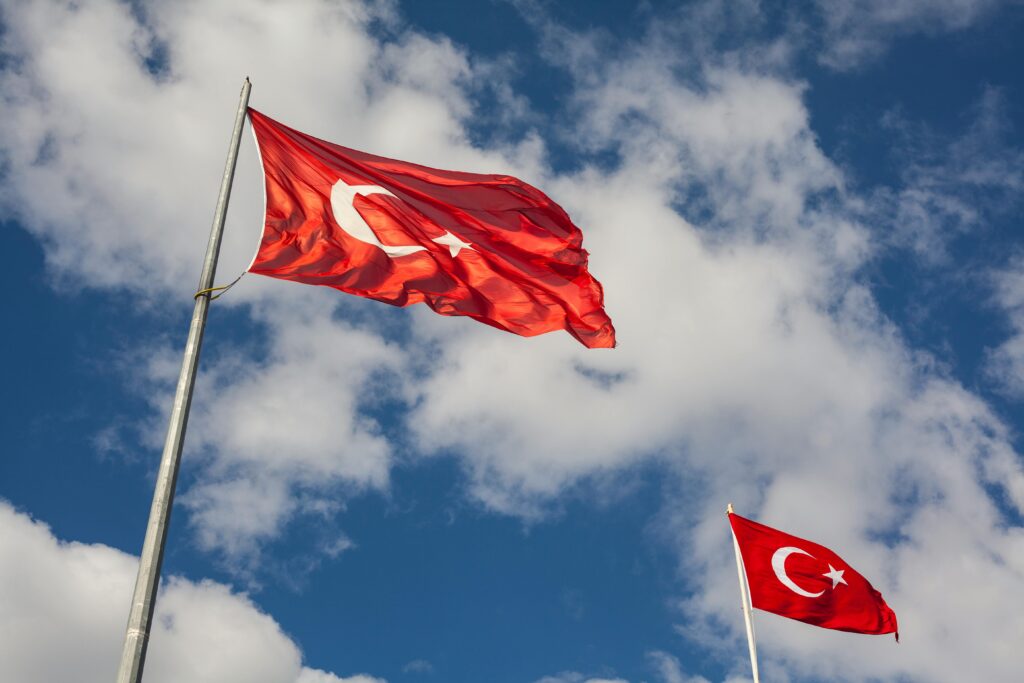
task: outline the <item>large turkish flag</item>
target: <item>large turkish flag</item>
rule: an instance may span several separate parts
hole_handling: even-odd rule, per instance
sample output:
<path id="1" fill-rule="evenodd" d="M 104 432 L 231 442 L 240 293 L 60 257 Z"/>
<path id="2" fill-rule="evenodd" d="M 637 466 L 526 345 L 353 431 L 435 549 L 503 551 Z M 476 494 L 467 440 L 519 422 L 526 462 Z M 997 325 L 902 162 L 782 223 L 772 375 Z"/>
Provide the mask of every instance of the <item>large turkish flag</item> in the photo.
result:
<path id="1" fill-rule="evenodd" d="M 612 347 L 615 343 L 614 327 L 603 309 L 603 288 L 589 273 L 581 233 L 562 208 L 537 189 L 513 177 L 440 170 L 356 151 L 305 135 L 250 109 L 249 115 L 258 143 L 265 176 L 267 204 L 263 237 L 250 272 L 294 281 L 327 286 L 401 307 L 422 301 L 442 315 L 463 315 L 526 337 L 564 328 L 587 347 Z"/>
<path id="2" fill-rule="evenodd" d="M 747 577 L 753 607 L 826 628 L 871 634 L 898 633 L 896 615 L 870 583 L 834 552 L 823 546 L 785 533 L 734 514 L 728 516 L 741 553 Z"/>

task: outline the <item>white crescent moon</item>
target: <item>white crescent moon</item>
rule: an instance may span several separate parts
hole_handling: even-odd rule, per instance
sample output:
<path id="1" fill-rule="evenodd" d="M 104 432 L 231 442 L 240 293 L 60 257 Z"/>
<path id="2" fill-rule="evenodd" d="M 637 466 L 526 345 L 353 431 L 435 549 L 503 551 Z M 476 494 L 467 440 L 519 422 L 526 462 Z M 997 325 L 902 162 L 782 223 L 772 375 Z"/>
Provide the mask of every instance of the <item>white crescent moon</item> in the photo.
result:
<path id="1" fill-rule="evenodd" d="M 814 598 L 821 596 L 825 590 L 815 593 L 807 592 L 799 586 L 786 574 L 785 567 L 785 562 L 789 555 L 794 553 L 806 555 L 813 558 L 808 552 L 796 547 L 788 546 L 779 548 L 773 555 L 771 561 L 772 567 L 779 581 L 793 592 L 805 597 Z"/>
<path id="2" fill-rule="evenodd" d="M 352 237 L 362 242 L 376 246 L 383 251 L 390 257 L 399 257 L 426 250 L 424 246 L 416 245 L 393 246 L 383 244 L 354 206 L 355 195 L 383 194 L 394 197 L 393 193 L 382 187 L 374 185 L 348 185 L 342 180 L 338 180 L 331 189 L 331 204 L 334 217 L 339 227 Z"/>

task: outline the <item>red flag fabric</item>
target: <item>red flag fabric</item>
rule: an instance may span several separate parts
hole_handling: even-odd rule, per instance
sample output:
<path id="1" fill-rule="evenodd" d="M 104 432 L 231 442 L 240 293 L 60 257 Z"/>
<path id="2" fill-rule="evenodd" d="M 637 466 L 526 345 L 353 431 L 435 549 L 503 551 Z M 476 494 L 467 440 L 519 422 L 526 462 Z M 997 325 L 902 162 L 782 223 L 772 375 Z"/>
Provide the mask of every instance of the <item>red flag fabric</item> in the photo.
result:
<path id="1" fill-rule="evenodd" d="M 582 247 L 582 234 L 562 208 L 537 189 L 513 177 L 441 170 L 357 151 L 308 136 L 249 108 L 264 170 L 267 202 L 264 230 L 259 250 L 249 272 L 333 288 L 398 306 L 423 302 L 442 315 L 463 315 L 526 337 L 564 328 L 587 347 L 613 347 L 616 331 L 603 309 L 603 288 L 588 272 L 588 254 Z"/>
<path id="2" fill-rule="evenodd" d="M 826 628 L 868 634 L 895 633 L 898 641 L 897 619 L 878 591 L 834 552 L 823 546 L 782 532 L 732 513 L 729 519 L 739 547 L 747 577 L 753 607 Z"/>

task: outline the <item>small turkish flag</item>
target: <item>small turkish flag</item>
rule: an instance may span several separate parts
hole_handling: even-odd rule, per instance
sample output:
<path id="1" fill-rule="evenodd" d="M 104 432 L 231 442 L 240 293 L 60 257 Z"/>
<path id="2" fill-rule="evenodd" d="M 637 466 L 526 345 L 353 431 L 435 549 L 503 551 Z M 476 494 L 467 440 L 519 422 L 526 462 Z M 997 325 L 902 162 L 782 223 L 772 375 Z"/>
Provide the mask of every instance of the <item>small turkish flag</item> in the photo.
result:
<path id="1" fill-rule="evenodd" d="M 563 328 L 588 347 L 614 347 L 615 331 L 603 308 L 602 286 L 589 274 L 580 231 L 561 208 L 539 190 L 513 177 L 440 170 L 356 151 L 308 136 L 249 108 L 264 170 L 267 202 L 264 230 L 259 250 L 249 272 L 333 288 L 398 306 L 424 302 L 439 314 L 468 316 L 495 327 L 528 337 Z"/>
<path id="2" fill-rule="evenodd" d="M 870 583 L 834 552 L 823 546 L 785 533 L 731 513 L 729 519 L 739 547 L 747 577 L 753 607 L 826 628 L 868 634 L 895 633 L 898 641 L 898 631 L 896 615 Z"/>

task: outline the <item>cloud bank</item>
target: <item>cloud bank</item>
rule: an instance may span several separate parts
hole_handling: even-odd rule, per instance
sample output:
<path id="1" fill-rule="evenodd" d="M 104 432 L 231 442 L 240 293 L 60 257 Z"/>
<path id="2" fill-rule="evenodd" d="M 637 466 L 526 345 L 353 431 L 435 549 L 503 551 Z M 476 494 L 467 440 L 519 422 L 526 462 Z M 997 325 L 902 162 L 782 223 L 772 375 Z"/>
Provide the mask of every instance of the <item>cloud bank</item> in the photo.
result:
<path id="1" fill-rule="evenodd" d="M 134 584 L 138 559 L 104 545 L 61 541 L 44 525 L 0 500 L 0 592 L 0 679 L 14 683 L 40 683 L 73 679 L 85 683 L 109 681 L 115 677 L 126 620 L 125 599 Z M 381 679 L 363 675 L 344 677 L 302 666 L 300 649 L 270 616 L 263 612 L 244 595 L 212 581 L 193 582 L 179 577 L 166 578 L 157 605 L 146 665 L 146 681 L 170 681 L 270 683 L 386 683 Z"/>

